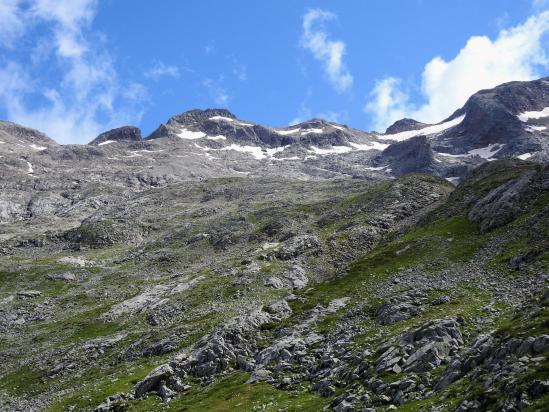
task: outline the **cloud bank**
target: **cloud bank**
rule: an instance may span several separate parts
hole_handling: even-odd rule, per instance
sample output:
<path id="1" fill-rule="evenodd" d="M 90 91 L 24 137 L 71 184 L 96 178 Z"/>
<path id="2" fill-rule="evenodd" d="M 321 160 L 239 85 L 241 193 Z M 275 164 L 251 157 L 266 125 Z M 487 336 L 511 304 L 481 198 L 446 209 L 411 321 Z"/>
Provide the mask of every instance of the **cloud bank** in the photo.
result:
<path id="1" fill-rule="evenodd" d="M 466 102 L 469 96 L 482 89 L 491 88 L 505 82 L 516 80 L 530 80 L 541 76 L 540 69 L 549 67 L 549 61 L 545 52 L 544 37 L 549 30 L 549 11 L 531 17 L 524 23 L 513 28 L 501 30 L 495 40 L 482 36 L 472 36 L 453 59 L 447 61 L 439 56 L 435 57 L 424 66 L 421 83 L 421 90 L 425 103 L 418 105 L 412 104 L 410 95 L 401 79 L 389 76 L 377 82 L 363 110 L 372 116 L 374 129 L 383 130 L 395 121 L 404 117 L 410 117 L 422 122 L 437 123 L 447 117 Z"/>

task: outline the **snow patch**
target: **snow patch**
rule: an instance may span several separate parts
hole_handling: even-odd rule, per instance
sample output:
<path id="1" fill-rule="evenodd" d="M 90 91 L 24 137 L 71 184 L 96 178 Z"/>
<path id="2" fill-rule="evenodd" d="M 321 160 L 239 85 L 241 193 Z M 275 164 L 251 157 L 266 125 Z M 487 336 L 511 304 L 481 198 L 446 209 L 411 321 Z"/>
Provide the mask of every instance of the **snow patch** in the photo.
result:
<path id="1" fill-rule="evenodd" d="M 219 116 L 214 116 L 209 118 L 209 120 L 222 121 L 230 122 L 234 122 L 235 120 L 235 119 L 223 116 L 221 116 L 217 115 Z"/>
<path id="2" fill-rule="evenodd" d="M 373 141 L 365 144 L 361 144 L 350 142 L 349 144 L 353 147 L 358 150 L 377 150 L 382 151 L 386 149 L 389 145 L 389 144 L 380 143 L 380 142 Z"/>
<path id="3" fill-rule="evenodd" d="M 202 132 L 191 131 L 187 129 L 181 129 L 180 133 L 176 134 L 182 139 L 193 140 L 202 138 L 206 137 L 206 134 Z"/>
<path id="4" fill-rule="evenodd" d="M 217 135 L 215 136 L 207 136 L 207 139 L 212 140 L 226 140 L 226 137 L 222 135 Z"/>
<path id="5" fill-rule="evenodd" d="M 275 130 L 276 132 L 277 133 L 281 135 L 289 135 L 297 133 L 301 131 L 301 130 L 299 127 L 298 129 L 280 130 Z"/>
<path id="6" fill-rule="evenodd" d="M 490 160 L 496 160 L 492 157 L 503 148 L 503 145 L 497 144 L 493 144 L 482 148 L 472 150 L 468 152 L 469 155 L 474 156 L 478 156 L 485 159 Z"/>
<path id="7" fill-rule="evenodd" d="M 269 157 L 273 157 L 276 153 L 279 153 L 285 150 L 285 149 L 290 146 L 287 145 L 287 146 L 278 147 L 274 148 L 267 148 L 266 150 L 267 154 Z"/>
<path id="8" fill-rule="evenodd" d="M 42 151 L 47 149 L 47 147 L 41 146 L 39 146 L 33 143 L 33 144 L 30 145 L 31 148 L 37 151 Z"/>
<path id="9" fill-rule="evenodd" d="M 439 152 L 435 152 L 435 154 L 446 157 L 457 158 L 459 158 L 464 157 L 469 155 L 467 154 L 458 154 L 456 155 L 448 153 Z"/>
<path id="10" fill-rule="evenodd" d="M 107 144 L 115 143 L 115 141 L 113 140 L 106 140 L 106 141 L 99 143 L 98 146 L 109 145 Z"/>
<path id="11" fill-rule="evenodd" d="M 279 158 L 272 158 L 272 160 L 277 161 L 285 161 L 300 160 L 300 157 L 296 156 L 291 156 L 293 157 Z"/>
<path id="12" fill-rule="evenodd" d="M 364 168 L 367 170 L 374 171 L 378 171 L 386 169 L 388 166 L 377 167 L 373 167 L 365 166 Z"/>
<path id="13" fill-rule="evenodd" d="M 465 115 L 461 116 L 447 122 L 425 127 L 421 129 L 415 130 L 406 131 L 393 134 L 378 135 L 379 139 L 401 141 L 407 140 L 413 137 L 421 135 L 430 135 L 442 132 L 461 123 L 465 117 Z"/>
<path id="14" fill-rule="evenodd" d="M 28 168 L 27 174 L 31 175 L 35 172 L 34 171 L 32 164 L 28 161 L 26 161 Z"/>
<path id="15" fill-rule="evenodd" d="M 525 153 L 517 156 L 517 158 L 521 159 L 522 160 L 526 160 L 533 156 L 533 153 L 528 153 L 530 152 L 526 153 Z"/>
<path id="16" fill-rule="evenodd" d="M 324 132 L 324 129 L 322 128 L 314 128 L 310 129 L 302 130 L 300 134 L 302 136 L 309 134 L 320 134 Z"/>
<path id="17" fill-rule="evenodd" d="M 249 146 L 245 145 L 243 146 L 235 144 L 231 144 L 231 145 L 224 148 L 217 150 L 232 150 L 244 153 L 252 154 L 251 155 L 258 160 L 264 159 L 266 156 L 261 147 L 255 146 Z"/>
<path id="18" fill-rule="evenodd" d="M 315 154 L 321 155 L 338 154 L 346 153 L 352 151 L 352 148 L 347 146 L 334 146 L 333 145 L 331 149 L 323 149 L 318 147 L 312 146 L 310 146 L 311 151 L 310 149 L 309 151 Z"/>
<path id="19" fill-rule="evenodd" d="M 531 125 L 533 126 L 528 126 L 526 127 L 526 131 L 531 132 L 542 131 L 546 129 L 546 126 L 537 126 Z"/>
<path id="20" fill-rule="evenodd" d="M 228 122 L 237 124 L 243 126 L 253 126 L 253 124 L 239 121 L 232 118 L 221 116 L 212 116 L 214 117 L 210 117 L 209 120 L 220 121 Z"/>
<path id="21" fill-rule="evenodd" d="M 460 179 L 459 175 L 458 177 L 450 177 L 444 178 L 448 181 L 452 183 L 458 183 Z"/>
<path id="22" fill-rule="evenodd" d="M 521 113 L 520 112 L 517 116 L 522 122 L 526 122 L 530 119 L 538 119 L 546 117 L 549 117 L 549 107 L 547 107 L 539 111 L 528 111 Z"/>

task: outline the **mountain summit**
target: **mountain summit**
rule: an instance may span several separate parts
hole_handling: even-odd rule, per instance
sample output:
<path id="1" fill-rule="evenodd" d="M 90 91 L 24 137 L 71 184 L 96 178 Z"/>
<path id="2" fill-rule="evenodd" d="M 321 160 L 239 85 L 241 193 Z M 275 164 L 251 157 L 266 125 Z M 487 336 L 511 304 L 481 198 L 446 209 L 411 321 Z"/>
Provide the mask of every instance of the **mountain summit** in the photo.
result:
<path id="1" fill-rule="evenodd" d="M 275 128 L 240 119 L 226 109 L 191 110 L 172 117 L 143 139 L 138 128 L 126 126 L 103 133 L 86 146 L 58 145 L 43 134 L 7 122 L 2 124 L 3 142 L 0 146 L 1 161 L 10 163 L 9 169 L 25 174 L 32 168 L 34 177 L 42 176 L 42 170 L 53 170 L 59 161 L 67 169 L 102 170 L 102 174 L 112 174 L 115 180 L 124 174 L 139 175 L 146 169 L 148 175 L 175 180 L 194 178 L 236 176 L 282 176 L 290 178 L 391 178 L 408 172 L 425 172 L 456 181 L 478 165 L 496 159 L 514 158 L 548 161 L 549 80 L 544 78 L 535 81 L 506 83 L 493 89 L 477 92 L 449 118 L 437 124 L 426 124 L 410 119 L 403 119 L 390 126 L 385 133 L 370 133 L 320 119 L 314 119 L 288 127 Z M 17 139 L 30 143 L 21 144 Z"/>

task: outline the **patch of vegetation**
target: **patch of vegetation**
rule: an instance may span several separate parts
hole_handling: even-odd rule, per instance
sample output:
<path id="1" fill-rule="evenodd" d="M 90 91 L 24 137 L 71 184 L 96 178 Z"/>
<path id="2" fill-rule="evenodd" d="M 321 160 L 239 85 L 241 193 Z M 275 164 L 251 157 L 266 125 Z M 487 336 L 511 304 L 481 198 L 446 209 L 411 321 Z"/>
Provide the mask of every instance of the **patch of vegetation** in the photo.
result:
<path id="1" fill-rule="evenodd" d="M 352 265 L 347 275 L 329 282 L 316 284 L 313 288 L 305 292 L 301 296 L 305 300 L 297 300 L 291 303 L 293 309 L 298 312 L 309 310 L 317 304 L 327 305 L 332 299 L 345 296 L 351 297 L 352 301 L 357 302 L 366 300 L 370 303 L 375 303 L 376 297 L 376 287 L 378 282 L 403 269 L 428 264 L 431 271 L 445 264 L 469 260 L 478 251 L 485 241 L 485 237 L 478 234 L 478 227 L 471 223 L 463 215 L 449 218 L 443 218 L 427 225 L 413 230 L 401 238 L 375 248 Z"/>
<path id="2" fill-rule="evenodd" d="M 47 388 L 50 383 L 45 371 L 35 369 L 29 366 L 24 366 L 7 373 L 0 377 L 0 391 L 4 391 L 12 395 L 21 396 L 32 396 L 40 393 Z"/>
<path id="3" fill-rule="evenodd" d="M 234 373 L 210 385 L 203 387 L 196 386 L 167 404 L 162 404 L 159 398 L 155 396 L 150 396 L 145 400 L 131 402 L 128 411 L 137 412 L 142 412 L 155 410 L 195 412 L 210 411 L 224 412 L 243 411 L 254 411 L 277 412 L 281 410 L 291 412 L 316 412 L 320 411 L 329 404 L 329 400 L 309 391 L 305 387 L 294 390 L 280 390 L 267 383 L 245 384 L 250 375 L 246 373 Z"/>

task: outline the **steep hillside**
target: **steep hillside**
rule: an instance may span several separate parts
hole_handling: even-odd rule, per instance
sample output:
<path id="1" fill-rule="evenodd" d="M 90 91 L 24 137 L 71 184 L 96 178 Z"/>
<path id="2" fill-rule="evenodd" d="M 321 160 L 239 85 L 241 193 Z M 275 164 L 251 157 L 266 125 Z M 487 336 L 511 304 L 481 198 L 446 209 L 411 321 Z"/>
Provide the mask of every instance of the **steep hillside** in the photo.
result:
<path id="1" fill-rule="evenodd" d="M 348 180 L 304 182 L 242 178 L 204 180 L 130 193 L 97 187 L 102 203 L 94 202 L 93 192 L 86 193 L 88 213 L 56 218 L 60 224 L 48 225 L 49 216 L 33 216 L 2 226 L 10 236 L 0 244 L 2 356 L 0 387 L 3 410 L 92 410 L 102 403 L 98 410 L 319 410 L 330 405 L 337 411 L 370 408 L 377 410 L 470 410 L 468 405 L 494 410 L 514 410 L 523 404 L 537 411 L 547 400 L 545 352 L 549 349 L 546 312 L 548 169 L 535 163 L 498 161 L 480 167 L 456 188 L 441 178 L 413 174 L 391 181 L 373 182 Z"/>

